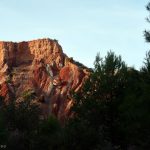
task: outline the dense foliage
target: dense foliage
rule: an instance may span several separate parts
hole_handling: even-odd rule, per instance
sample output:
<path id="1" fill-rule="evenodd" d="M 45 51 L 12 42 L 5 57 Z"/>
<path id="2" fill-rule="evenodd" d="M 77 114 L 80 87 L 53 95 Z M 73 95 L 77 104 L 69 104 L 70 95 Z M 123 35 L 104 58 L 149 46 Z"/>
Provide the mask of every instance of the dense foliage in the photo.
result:
<path id="1" fill-rule="evenodd" d="M 15 100 L 6 105 L 3 102 L 3 98 L 0 99 L 0 145 L 7 145 L 7 149 L 24 150 L 44 149 L 47 150 L 84 150 L 82 149 L 91 150 L 126 150 L 131 149 L 142 150 L 150 148 L 150 93 L 149 95 L 150 87 L 150 52 L 147 53 L 143 67 L 138 71 L 133 68 L 129 68 L 121 58 L 110 51 L 103 60 L 98 53 L 94 65 L 95 66 L 89 78 L 86 82 L 81 91 L 73 94 L 74 100 L 74 105 L 71 110 L 75 117 L 69 119 L 64 125 L 61 125 L 55 117 L 51 116 L 46 119 L 40 119 L 40 108 L 32 102 L 32 98 L 34 98 L 34 94 L 27 92 L 23 95 L 24 100 L 17 104 Z"/>
<path id="2" fill-rule="evenodd" d="M 102 150 L 109 149 L 107 150 L 116 149 L 121 150 L 132 149 L 141 150 L 150 148 L 150 96 L 149 92 L 150 88 L 150 69 L 149 71 L 150 63 L 150 52 L 147 53 L 146 58 L 145 64 L 139 72 L 133 68 L 128 68 L 122 60 L 120 56 L 118 58 L 113 52 L 108 52 L 107 56 L 106 56 L 104 61 L 98 55 L 96 59 L 95 66 L 93 72 L 80 93 L 75 94 L 75 104 L 73 108 L 74 114 L 75 112 L 74 118 L 70 120 L 69 125 L 70 143 L 70 149 L 79 149 L 81 150 L 85 148 L 91 150 Z"/>

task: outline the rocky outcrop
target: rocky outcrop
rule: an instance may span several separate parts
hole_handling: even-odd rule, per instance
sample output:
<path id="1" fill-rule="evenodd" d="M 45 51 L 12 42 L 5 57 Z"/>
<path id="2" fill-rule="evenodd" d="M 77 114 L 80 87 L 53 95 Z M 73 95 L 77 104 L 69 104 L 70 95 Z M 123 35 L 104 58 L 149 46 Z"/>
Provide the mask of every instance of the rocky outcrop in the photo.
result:
<path id="1" fill-rule="evenodd" d="M 89 72 L 87 68 L 83 66 L 78 66 L 76 62 L 71 58 L 67 57 L 63 52 L 61 47 L 56 40 L 46 39 L 41 39 L 39 40 L 32 40 L 34 41 L 16 43 L 10 42 L 0 42 L 0 95 L 5 97 L 5 101 L 8 102 L 14 98 L 19 101 L 22 96 L 30 92 L 36 94 L 36 100 L 40 105 L 42 109 L 44 116 L 46 116 L 52 113 L 60 119 L 66 118 L 69 114 L 70 107 L 72 106 L 72 98 L 70 95 L 70 91 L 74 91 L 77 92 L 82 86 L 84 82 L 89 75 Z"/>

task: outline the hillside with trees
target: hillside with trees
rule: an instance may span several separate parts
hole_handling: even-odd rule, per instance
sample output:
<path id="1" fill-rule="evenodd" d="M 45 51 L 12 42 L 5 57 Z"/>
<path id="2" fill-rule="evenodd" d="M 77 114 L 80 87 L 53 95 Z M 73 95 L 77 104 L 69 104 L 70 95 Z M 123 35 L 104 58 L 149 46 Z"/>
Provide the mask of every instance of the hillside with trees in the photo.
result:
<path id="1" fill-rule="evenodd" d="M 5 104 L 3 97 L 0 97 L 0 149 L 17 150 L 149 150 L 150 148 L 150 51 L 146 52 L 146 54 L 143 65 L 138 71 L 133 67 L 128 66 L 125 61 L 123 61 L 121 56 L 117 56 L 113 51 L 108 51 L 106 56 L 103 59 L 98 52 L 94 63 L 94 67 L 91 71 L 90 77 L 85 82 L 80 91 L 76 92 L 70 92 L 74 100 L 71 110 L 71 116 L 66 119 L 62 124 L 56 117 L 52 115 L 47 118 L 42 118 L 39 106 L 33 101 L 34 96 L 33 93 L 24 96 L 22 102 L 18 103 L 15 100 L 15 96 L 9 104 Z M 146 42 L 150 42 L 150 31 L 144 31 Z M 147 9 L 150 13 L 150 2 L 147 6 Z"/>

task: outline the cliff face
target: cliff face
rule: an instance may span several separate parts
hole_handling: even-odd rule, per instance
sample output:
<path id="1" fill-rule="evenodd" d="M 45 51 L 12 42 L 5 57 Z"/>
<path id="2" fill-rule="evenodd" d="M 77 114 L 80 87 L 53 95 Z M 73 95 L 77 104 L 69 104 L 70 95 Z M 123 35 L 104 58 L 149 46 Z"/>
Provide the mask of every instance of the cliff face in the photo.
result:
<path id="1" fill-rule="evenodd" d="M 70 91 L 78 91 L 81 87 L 86 79 L 89 75 L 89 71 L 84 67 L 78 66 L 75 61 L 68 57 L 64 54 L 61 47 L 56 40 L 46 39 L 42 39 L 38 40 L 33 41 L 16 43 L 10 42 L 0 42 L 0 95 L 5 97 L 6 103 L 14 98 L 19 102 L 23 96 L 34 93 L 35 97 L 35 100 L 39 103 L 44 115 L 48 115 L 52 113 L 58 117 L 59 119 L 63 119 L 69 115 L 69 111 L 72 104 L 72 99 L 70 95 Z"/>

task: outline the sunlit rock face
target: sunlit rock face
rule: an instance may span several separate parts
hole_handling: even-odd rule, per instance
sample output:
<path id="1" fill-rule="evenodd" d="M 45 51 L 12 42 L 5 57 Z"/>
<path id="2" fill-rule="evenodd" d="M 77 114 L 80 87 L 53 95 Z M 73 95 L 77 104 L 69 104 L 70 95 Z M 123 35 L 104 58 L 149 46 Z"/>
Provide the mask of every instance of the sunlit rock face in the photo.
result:
<path id="1" fill-rule="evenodd" d="M 24 94 L 30 91 L 34 92 L 36 102 L 39 103 L 42 110 L 43 115 L 47 116 L 52 113 L 56 116 L 61 120 L 65 119 L 69 115 L 70 111 L 69 111 L 72 105 L 72 99 L 70 95 L 70 91 L 74 91 L 77 92 L 82 86 L 84 82 L 89 76 L 89 72 L 87 68 L 83 66 L 77 64 L 73 59 L 66 56 L 63 52 L 61 47 L 56 40 L 46 39 L 41 39 L 39 40 L 32 40 L 34 41 L 16 43 L 10 42 L 0 42 L 0 95 L 4 97 L 7 103 L 13 99 L 19 101 Z"/>

